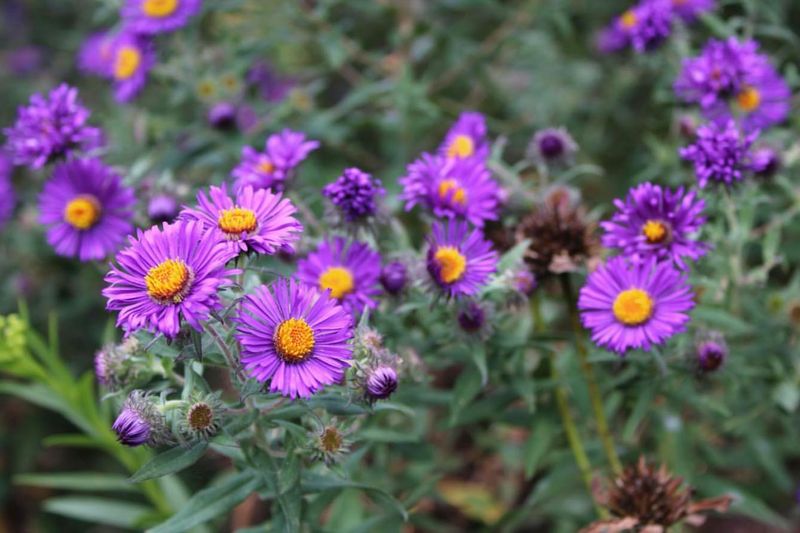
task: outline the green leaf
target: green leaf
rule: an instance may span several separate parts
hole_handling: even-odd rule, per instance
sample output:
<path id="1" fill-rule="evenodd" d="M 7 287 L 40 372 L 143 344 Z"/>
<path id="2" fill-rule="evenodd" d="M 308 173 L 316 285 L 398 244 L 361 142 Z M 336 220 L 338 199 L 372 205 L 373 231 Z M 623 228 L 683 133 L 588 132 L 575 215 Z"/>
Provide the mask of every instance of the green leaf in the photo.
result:
<path id="1" fill-rule="evenodd" d="M 523 454 L 525 473 L 526 477 L 530 478 L 536 471 L 539 465 L 547 452 L 557 433 L 556 429 L 552 423 L 548 421 L 543 421 L 536 424 L 531 432 L 523 450 Z"/>
<path id="2" fill-rule="evenodd" d="M 204 453 L 209 444 L 205 441 L 197 441 L 187 448 L 185 447 L 177 447 L 169 450 L 154 457 L 140 468 L 137 472 L 130 477 L 129 481 L 132 483 L 138 483 L 150 479 L 158 478 L 184 469 L 195 463 Z"/>
<path id="3" fill-rule="evenodd" d="M 503 254 L 498 263 L 497 268 L 497 272 L 501 273 L 515 266 L 521 262 L 525 252 L 530 244 L 530 240 L 527 239 L 520 242 Z"/>
<path id="4" fill-rule="evenodd" d="M 103 524 L 119 527 L 135 529 L 140 520 L 153 511 L 148 506 L 103 498 L 66 496 L 53 498 L 46 501 L 43 507 L 48 512 L 88 522 Z"/>
<path id="5" fill-rule="evenodd" d="M 456 381 L 451 401 L 451 412 L 450 423 L 455 424 L 461 411 L 475 398 L 482 388 L 480 375 L 478 371 L 472 367 L 468 367 L 463 370 Z"/>
<path id="6" fill-rule="evenodd" d="M 148 530 L 148 533 L 179 533 L 206 522 L 226 513 L 262 486 L 262 480 L 256 477 L 254 472 L 242 472 L 226 478 L 214 485 L 198 492 L 174 515 L 169 519 L 155 527 Z"/>
<path id="7" fill-rule="evenodd" d="M 360 489 L 369 493 L 374 497 L 382 501 L 391 507 L 402 517 L 404 521 L 408 520 L 408 514 L 403 504 L 396 499 L 389 493 L 379 488 L 363 483 L 347 479 L 308 473 L 303 476 L 301 487 L 303 493 L 312 493 L 333 490 L 342 490 L 350 488 Z"/>
<path id="8" fill-rule="evenodd" d="M 136 488 L 130 485 L 124 476 L 116 474 L 107 474 L 95 472 L 69 472 L 67 473 L 37 474 L 21 474 L 14 477 L 14 483 L 20 485 L 84 491 L 109 491 L 136 492 Z"/>
<path id="9" fill-rule="evenodd" d="M 797 408 L 800 401 L 800 391 L 795 383 L 791 381 L 784 381 L 775 387 L 772 396 L 774 402 L 788 413 L 793 413 Z"/>

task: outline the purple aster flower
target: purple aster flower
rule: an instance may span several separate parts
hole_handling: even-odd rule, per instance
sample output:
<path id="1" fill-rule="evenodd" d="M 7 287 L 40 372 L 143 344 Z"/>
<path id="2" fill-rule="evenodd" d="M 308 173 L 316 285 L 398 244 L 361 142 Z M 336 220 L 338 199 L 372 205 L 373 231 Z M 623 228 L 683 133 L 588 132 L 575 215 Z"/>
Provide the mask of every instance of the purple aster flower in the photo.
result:
<path id="1" fill-rule="evenodd" d="M 56 158 L 70 155 L 75 150 L 90 150 L 102 145 L 102 135 L 100 129 L 88 125 L 90 111 L 84 107 L 78 98 L 78 90 L 66 84 L 61 84 L 50 92 L 47 98 L 39 94 L 32 95 L 28 106 L 18 108 L 17 121 L 12 128 L 3 129 L 7 139 L 6 148 L 14 164 L 39 168 Z"/>
<path id="2" fill-rule="evenodd" d="M 483 162 L 487 159 L 490 149 L 487 137 L 487 128 L 485 118 L 480 112 L 463 112 L 447 133 L 443 142 L 439 149 L 439 154 L 447 158 L 456 159 L 475 158 Z"/>
<path id="3" fill-rule="evenodd" d="M 248 186 L 235 195 L 234 200 L 228 195 L 226 184 L 219 187 L 213 186 L 209 188 L 208 195 L 203 191 L 197 192 L 197 208 L 184 208 L 180 216 L 187 220 L 199 220 L 206 230 L 228 246 L 230 257 L 249 251 L 261 254 L 276 254 L 281 248 L 290 247 L 299 237 L 303 226 L 293 215 L 297 210 L 290 200 L 283 198 L 281 193 L 275 193 L 266 189 L 255 190 Z"/>
<path id="4" fill-rule="evenodd" d="M 347 168 L 337 180 L 324 187 L 322 192 L 336 207 L 347 222 L 356 222 L 375 215 L 377 211 L 376 197 L 385 195 L 385 191 L 382 187 L 380 180 L 375 179 L 369 174 L 364 172 L 357 168 Z"/>
<path id="5" fill-rule="evenodd" d="M 47 240 L 59 255 L 78 258 L 82 261 L 101 260 L 118 249 L 126 236 L 132 232 L 133 209 L 135 198 L 133 190 L 123 185 L 120 176 L 97 159 L 77 159 L 62 163 L 55 167 L 52 178 L 46 183 L 39 198 L 40 222 L 48 227 Z"/>
<path id="6" fill-rule="evenodd" d="M 278 279 L 269 287 L 263 285 L 256 288 L 253 294 L 247 296 L 236 319 L 237 326 L 235 336 L 241 346 L 241 362 L 251 377 L 261 382 L 270 381 L 270 390 L 292 398 L 308 398 L 327 385 L 336 383 L 343 379 L 345 370 L 350 366 L 352 348 L 348 342 L 353 336 L 352 318 L 346 310 L 314 288 L 298 284 L 293 280 Z"/>
<path id="7" fill-rule="evenodd" d="M 565 128 L 549 128 L 536 132 L 528 148 L 528 157 L 537 162 L 553 165 L 569 163 L 577 150 L 578 146 L 572 137 Z"/>
<path id="8" fill-rule="evenodd" d="M 379 279 L 382 286 L 387 293 L 393 295 L 397 295 L 401 293 L 405 287 L 407 282 L 407 269 L 404 263 L 400 261 L 392 261 L 382 268 Z"/>
<path id="9" fill-rule="evenodd" d="M 265 101 L 275 103 L 283 100 L 296 83 L 290 78 L 281 76 L 270 64 L 265 61 L 260 61 L 253 64 L 247 74 L 247 82 L 257 87 L 262 97 Z"/>
<path id="10" fill-rule="evenodd" d="M 222 307 L 218 293 L 220 288 L 230 284 L 229 277 L 238 271 L 225 269 L 225 263 L 231 257 L 227 243 L 206 237 L 202 223 L 179 221 L 162 227 L 155 226 L 144 232 L 139 230 L 136 237 L 129 237 L 130 246 L 117 254 L 118 265 L 113 265 L 104 279 L 108 285 L 103 291 L 109 311 L 120 311 L 116 324 L 129 332 L 141 329 L 162 333 L 169 338 L 173 338 L 179 333 L 181 317 L 194 329 L 201 331 L 200 322 L 208 317 L 209 313 Z"/>
<path id="11" fill-rule="evenodd" d="M 266 141 L 265 152 L 259 152 L 248 146 L 243 148 L 241 161 L 231 174 L 235 179 L 234 188 L 238 191 L 249 185 L 257 189 L 262 188 L 272 188 L 276 190 L 282 190 L 290 176 L 291 171 L 305 159 L 311 151 L 317 149 L 320 145 L 319 141 L 307 140 L 305 134 L 286 129 L 278 134 L 270 135 Z"/>
<path id="12" fill-rule="evenodd" d="M 159 194 L 151 198 L 148 204 L 148 217 L 154 225 L 173 222 L 179 214 L 179 207 L 177 201 L 173 196 L 166 194 Z"/>
<path id="13" fill-rule="evenodd" d="M 480 331 L 486 322 L 486 313 L 482 307 L 477 302 L 470 300 L 459 312 L 457 316 L 457 320 L 462 330 L 468 333 L 475 333 Z"/>
<path id="14" fill-rule="evenodd" d="M 496 220 L 498 216 L 500 188 L 484 164 L 475 158 L 463 159 L 450 159 L 440 156 L 424 153 L 419 159 L 408 166 L 406 176 L 400 178 L 400 183 L 405 188 L 400 198 L 405 201 L 405 210 L 410 211 L 416 204 L 422 204 L 438 218 L 455 218 L 464 219 L 481 228 L 486 220 Z"/>
<path id="15" fill-rule="evenodd" d="M 630 190 L 625 200 L 616 199 L 614 203 L 617 209 L 611 220 L 600 223 L 605 232 L 602 241 L 604 246 L 617 249 L 634 263 L 641 263 L 653 257 L 659 260 L 671 260 L 681 269 L 687 268 L 684 258 L 696 260 L 707 252 L 708 245 L 697 241 L 696 236 L 706 219 L 702 214 L 706 202 L 698 197 L 695 191 L 685 191 L 682 187 L 674 190 L 649 183 L 644 183 Z"/>
<path id="16" fill-rule="evenodd" d="M 220 130 L 225 130 L 229 131 L 235 129 L 237 122 L 237 108 L 233 103 L 224 101 L 214 104 L 209 110 L 207 116 L 208 123 L 214 128 Z"/>
<path id="17" fill-rule="evenodd" d="M 757 132 L 746 134 L 741 133 L 732 119 L 724 123 L 717 123 L 713 122 L 698 128 L 695 143 L 679 150 L 680 157 L 693 163 L 699 186 L 703 189 L 710 181 L 730 186 L 744 179 L 745 172 L 752 169 L 752 155 L 750 150 L 753 142 L 758 136 Z"/>
<path id="18" fill-rule="evenodd" d="M 398 385 L 398 378 L 396 370 L 389 366 L 379 366 L 370 370 L 366 378 L 364 389 L 365 396 L 368 402 L 373 403 L 378 400 L 388 399 L 396 390 Z"/>
<path id="19" fill-rule="evenodd" d="M 10 160 L 0 151 L 0 228 L 12 217 L 16 202 L 16 195 L 13 187 L 12 178 L 13 167 Z"/>
<path id="20" fill-rule="evenodd" d="M 113 431 L 117 434 L 118 441 L 127 446 L 134 447 L 146 444 L 155 445 L 168 441 L 169 431 L 163 417 L 154 402 L 141 391 L 135 390 L 127 397 L 120 413 L 112 426 Z"/>
<path id="21" fill-rule="evenodd" d="M 379 254 L 364 243 L 356 242 L 349 243 L 342 237 L 335 238 L 321 242 L 316 250 L 305 259 L 298 262 L 297 280 L 324 291 L 328 290 L 332 298 L 337 300 L 353 314 L 359 314 L 365 307 L 373 308 L 378 304 L 374 298 L 379 294 L 378 281 L 381 263 Z"/>
<path id="22" fill-rule="evenodd" d="M 127 27 L 137 34 L 148 35 L 170 32 L 185 26 L 189 19 L 200 11 L 202 0 L 127 0 L 121 10 L 121 16 Z"/>
<path id="23" fill-rule="evenodd" d="M 695 21 L 700 14 L 713 10 L 715 7 L 715 0 L 671 0 L 673 13 L 687 23 L 691 23 Z"/>
<path id="24" fill-rule="evenodd" d="M 745 131 L 752 131 L 768 127 L 783 122 L 788 117 L 791 107 L 791 92 L 788 85 L 774 68 L 770 65 L 748 76 L 737 93 L 731 105 L 735 114 L 741 117 L 742 126 Z M 719 106 L 717 108 L 709 110 L 708 116 L 726 118 L 732 115 L 727 107 Z"/>
<path id="25" fill-rule="evenodd" d="M 638 264 L 629 263 L 624 257 L 616 257 L 590 274 L 579 295 L 578 304 L 583 325 L 592 332 L 592 340 L 598 345 L 623 355 L 630 349 L 642 349 L 648 352 L 652 346 L 662 344 L 670 337 L 684 330 L 690 318 L 688 312 L 694 307 L 693 294 L 686 277 L 668 261 L 657 263 L 654 259 Z"/>
<path id="26" fill-rule="evenodd" d="M 99 32 L 91 35 L 86 39 L 82 45 L 78 55 L 78 68 L 85 73 L 103 77 L 111 77 L 111 70 L 115 36 L 109 32 Z"/>
<path id="27" fill-rule="evenodd" d="M 109 72 L 114 84 L 114 96 L 117 101 L 123 103 L 128 102 L 136 97 L 146 84 L 149 73 L 156 61 L 154 49 L 151 42 L 145 37 L 127 32 L 115 37 L 112 48 Z"/>
<path id="28" fill-rule="evenodd" d="M 475 294 L 488 280 L 489 276 L 495 272 L 498 260 L 498 256 L 489 241 L 485 240 L 480 230 L 470 229 L 467 223 L 462 221 L 434 223 L 428 240 L 429 244 L 427 255 L 427 269 L 436 285 L 449 297 L 469 296 Z"/>
<path id="29" fill-rule="evenodd" d="M 756 176 L 763 178 L 768 178 L 774 175 L 780 168 L 782 164 L 780 154 L 772 148 L 768 147 L 762 147 L 752 151 L 752 169 Z"/>
<path id="30" fill-rule="evenodd" d="M 722 334 L 718 332 L 712 331 L 700 335 L 696 344 L 695 349 L 697 360 L 698 368 L 701 372 L 708 373 L 718 370 L 723 364 L 727 358 L 728 352 L 728 347 Z"/>
<path id="31" fill-rule="evenodd" d="M 600 35 L 598 42 L 598 48 L 604 52 L 612 52 L 620 50 L 630 45 L 637 52 L 641 53 L 649 51 L 659 46 L 672 32 L 672 6 L 670 0 L 642 0 L 642 1 L 616 18 Z"/>

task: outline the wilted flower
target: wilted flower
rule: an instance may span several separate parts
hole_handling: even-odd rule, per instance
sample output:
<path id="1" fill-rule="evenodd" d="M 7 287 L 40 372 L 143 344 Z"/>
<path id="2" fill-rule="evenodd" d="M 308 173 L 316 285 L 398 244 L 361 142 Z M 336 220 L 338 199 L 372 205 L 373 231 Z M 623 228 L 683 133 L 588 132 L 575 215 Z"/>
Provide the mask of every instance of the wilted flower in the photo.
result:
<path id="1" fill-rule="evenodd" d="M 408 166 L 406 175 L 399 180 L 404 189 L 400 197 L 405 203 L 405 210 L 410 212 L 418 203 L 430 210 L 437 218 L 458 219 L 465 220 L 478 227 L 483 227 L 484 221 L 497 219 L 499 208 L 499 186 L 481 160 L 474 158 L 458 159 L 424 153 L 420 158 Z"/>
<path id="2" fill-rule="evenodd" d="M 150 220 L 154 225 L 173 222 L 177 217 L 179 213 L 179 206 L 176 200 L 173 196 L 166 194 L 159 194 L 152 197 L 148 203 L 147 213 Z"/>
<path id="3" fill-rule="evenodd" d="M 325 186 L 322 191 L 323 195 L 329 198 L 331 202 L 338 210 L 346 222 L 358 222 L 377 214 L 377 198 L 385 195 L 385 189 L 381 186 L 381 182 L 357 168 L 347 168 L 337 180 Z"/>
<path id="4" fill-rule="evenodd" d="M 751 145 L 758 136 L 757 132 L 746 134 L 741 133 L 732 119 L 724 123 L 709 123 L 698 128 L 695 143 L 680 149 L 679 153 L 682 158 L 693 163 L 699 186 L 703 189 L 710 181 L 730 186 L 744 179 L 746 172 L 753 169 Z"/>
<path id="5" fill-rule="evenodd" d="M 207 116 L 208 123 L 214 128 L 220 130 L 225 130 L 229 131 L 234 129 L 237 125 L 237 108 L 233 103 L 224 101 L 213 104 L 209 110 Z"/>
<path id="6" fill-rule="evenodd" d="M 6 149 L 14 164 L 40 168 L 54 159 L 71 155 L 74 150 L 88 151 L 102 145 L 102 135 L 99 129 L 88 125 L 90 111 L 84 107 L 78 98 L 78 90 L 66 84 L 61 84 L 50 92 L 47 98 L 39 94 L 32 95 L 28 106 L 18 108 L 17 120 L 13 127 L 4 129 L 4 133 L 7 137 Z"/>
<path id="7" fill-rule="evenodd" d="M 728 495 L 698 502 L 692 502 L 690 489 L 684 485 L 683 479 L 672 475 L 663 464 L 660 468 L 647 464 L 642 456 L 636 465 L 627 467 L 612 483 L 606 494 L 599 495 L 598 502 L 609 510 L 615 518 L 596 522 L 581 531 L 584 533 L 599 533 L 629 531 L 627 530 L 661 532 L 682 521 L 699 513 L 712 510 L 723 512 L 727 510 L 731 500 Z"/>
<path id="8" fill-rule="evenodd" d="M 202 5 L 202 0 L 126 0 L 121 10 L 121 15 L 126 27 L 138 34 L 149 35 L 160 33 L 170 32 L 185 26 L 190 17 L 198 13 Z"/>
<path id="9" fill-rule="evenodd" d="M 380 255 L 366 244 L 357 241 L 351 242 L 341 237 L 335 237 L 321 242 L 316 250 L 303 260 L 299 261 L 296 276 L 297 280 L 321 291 L 329 291 L 329 295 L 353 314 L 361 313 L 365 307 L 374 308 L 377 304 L 375 298 L 379 293 L 378 280 L 380 272 Z"/>
<path id="10" fill-rule="evenodd" d="M 524 257 L 526 263 L 539 281 L 550 274 L 558 274 L 575 271 L 582 265 L 597 255 L 599 244 L 594 234 L 595 224 L 586 220 L 585 211 L 582 206 L 570 200 L 567 194 L 548 194 L 533 211 L 524 217 L 516 227 L 515 234 L 517 242 L 531 241 Z"/>
<path id="11" fill-rule="evenodd" d="M 632 188 L 624 200 L 614 200 L 617 211 L 609 221 L 601 222 L 600 226 L 606 231 L 602 241 L 604 246 L 617 249 L 633 262 L 642 262 L 653 256 L 659 260 L 670 260 L 683 269 L 687 268 L 683 258 L 696 260 L 707 252 L 709 246 L 698 241 L 696 235 L 706 219 L 702 214 L 706 202 L 698 197 L 695 191 L 685 192 L 682 187 L 674 190 L 647 182 Z"/>
<path id="12" fill-rule="evenodd" d="M 123 406 L 122 410 L 113 424 L 112 429 L 116 432 L 118 441 L 126 446 L 135 447 L 143 444 L 156 445 L 170 441 L 170 433 L 163 416 L 155 402 L 151 397 L 146 396 L 143 391 L 136 390 L 130 393 Z"/>
<path id="13" fill-rule="evenodd" d="M 270 390 L 292 398 L 308 398 L 325 386 L 340 381 L 350 364 L 352 348 L 348 343 L 353 333 L 352 319 L 347 311 L 315 288 L 299 284 L 292 280 L 278 279 L 269 287 L 262 285 L 246 297 L 239 313 L 235 320 L 237 324 L 235 336 L 241 346 L 241 361 L 251 377 L 261 382 L 270 381 Z"/>
<path id="14" fill-rule="evenodd" d="M 187 435 L 193 438 L 207 440 L 217 434 L 222 424 L 222 417 L 224 413 L 224 405 L 220 400 L 218 394 L 209 394 L 203 397 L 186 403 L 180 412 L 179 426 L 182 434 Z"/>
<path id="15" fill-rule="evenodd" d="M 437 222 L 432 226 L 431 233 L 428 238 L 427 269 L 433 281 L 447 297 L 457 297 L 474 295 L 487 283 L 489 276 L 496 271 L 498 256 L 489 241 L 485 240 L 479 229 L 471 229 L 466 222 L 457 221 L 441 223 Z"/>
<path id="16" fill-rule="evenodd" d="M 474 158 L 481 162 L 486 160 L 489 154 L 489 144 L 487 138 L 487 129 L 485 117 L 481 113 L 468 111 L 461 114 L 446 135 L 444 141 L 439 149 L 439 154 L 450 159 L 459 159 Z"/>
<path id="17" fill-rule="evenodd" d="M 384 266 L 381 271 L 379 279 L 382 286 L 387 293 L 393 295 L 397 295 L 401 293 L 405 287 L 407 282 L 407 269 L 405 264 L 400 261 L 392 261 Z"/>
<path id="18" fill-rule="evenodd" d="M 224 183 L 221 187 L 211 186 L 208 190 L 208 195 L 202 190 L 197 193 L 197 208 L 185 208 L 181 213 L 181 219 L 198 221 L 202 223 L 205 231 L 227 245 L 232 257 L 244 252 L 252 252 L 271 255 L 283 248 L 290 248 L 299 237 L 303 225 L 293 216 L 297 210 L 290 200 L 283 197 L 281 193 L 276 193 L 266 189 L 255 190 L 249 186 L 242 189 L 232 199 L 228 194 L 227 187 Z"/>
<path id="19" fill-rule="evenodd" d="M 340 461 L 349 452 L 351 443 L 346 439 L 344 434 L 333 425 L 329 425 L 312 434 L 314 441 L 312 452 L 313 457 L 317 460 L 322 460 L 328 467 Z"/>
<path id="20" fill-rule="evenodd" d="M 217 291 L 230 283 L 229 277 L 237 272 L 225 269 L 225 264 L 231 256 L 227 243 L 214 239 L 205 238 L 204 228 L 197 222 L 180 221 L 161 227 L 155 226 L 146 231 L 138 231 L 136 237 L 129 237 L 130 246 L 117 254 L 118 265 L 113 265 L 104 279 L 108 285 L 103 291 L 109 311 L 120 311 L 116 324 L 129 332 L 144 329 L 160 332 L 171 339 L 179 333 L 182 317 L 193 329 L 202 330 L 201 321 L 207 318 L 210 312 L 222 307 Z"/>
<path id="21" fill-rule="evenodd" d="M 155 54 L 152 44 L 147 38 L 126 31 L 114 38 L 111 55 L 110 75 L 114 84 L 114 95 L 116 100 L 122 103 L 130 101 L 137 96 L 145 86 L 149 73 L 156 61 Z"/>
<path id="22" fill-rule="evenodd" d="M 97 159 L 75 159 L 59 164 L 55 169 L 52 177 L 45 185 L 39 199 L 40 222 L 48 227 L 47 240 L 59 255 L 78 258 L 82 261 L 100 260 L 117 250 L 132 230 L 133 208 L 135 197 L 132 189 L 123 185 L 121 177 Z"/>
<path id="23" fill-rule="evenodd" d="M 364 389 L 365 398 L 371 403 L 388 398 L 394 393 L 398 385 L 398 378 L 396 370 L 390 366 L 378 366 L 369 370 L 366 377 Z"/>
<path id="24" fill-rule="evenodd" d="M 577 305 L 580 310 L 583 326 L 592 331 L 592 339 L 597 345 L 624 355 L 629 349 L 642 349 L 648 352 L 652 346 L 661 344 L 674 335 L 683 331 L 690 319 L 688 312 L 696 305 L 686 276 L 667 261 L 658 263 L 654 259 L 638 264 L 633 264 L 623 257 L 615 257 L 590 274 L 580 293 Z"/>
<path id="25" fill-rule="evenodd" d="M 256 189 L 265 188 L 271 188 L 279 191 L 283 189 L 294 168 L 306 158 L 310 152 L 318 148 L 321 143 L 313 140 L 307 140 L 305 134 L 286 129 L 278 134 L 270 135 L 266 141 L 265 152 L 259 152 L 251 147 L 247 146 L 242 149 L 241 161 L 238 166 L 234 168 L 231 174 L 235 180 L 234 187 L 237 192 L 249 185 Z"/>
<path id="26" fill-rule="evenodd" d="M 578 148 L 577 144 L 569 133 L 565 128 L 548 128 L 536 132 L 529 145 L 527 153 L 528 157 L 534 161 L 550 165 L 565 164 L 570 162 Z"/>
<path id="27" fill-rule="evenodd" d="M 728 348 L 724 338 L 720 332 L 712 331 L 700 335 L 697 340 L 695 347 L 698 367 L 701 372 L 709 373 L 718 370 L 723 364 L 727 358 L 728 352 Z"/>

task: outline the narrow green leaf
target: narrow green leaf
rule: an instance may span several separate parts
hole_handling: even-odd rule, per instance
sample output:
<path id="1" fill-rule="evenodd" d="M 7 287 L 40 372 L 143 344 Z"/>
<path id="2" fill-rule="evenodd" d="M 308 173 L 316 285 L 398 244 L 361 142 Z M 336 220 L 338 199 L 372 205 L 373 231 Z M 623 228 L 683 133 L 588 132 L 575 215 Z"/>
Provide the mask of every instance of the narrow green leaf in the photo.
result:
<path id="1" fill-rule="evenodd" d="M 535 423 L 523 451 L 525 474 L 529 479 L 535 472 L 548 450 L 555 437 L 556 433 L 554 425 L 548 421 Z"/>
<path id="2" fill-rule="evenodd" d="M 103 498 L 66 496 L 62 497 L 51 498 L 44 503 L 44 509 L 51 513 L 92 523 L 96 523 L 131 529 L 135 529 L 140 520 L 153 511 L 148 506 Z"/>
<path id="3" fill-rule="evenodd" d="M 310 493 L 351 488 L 359 489 L 367 492 L 390 506 L 402 517 L 404 521 L 408 519 L 408 514 L 402 503 L 397 500 L 389 493 L 379 488 L 366 484 L 347 479 L 334 477 L 324 476 L 309 473 L 303 476 L 302 483 L 302 493 Z"/>
<path id="4" fill-rule="evenodd" d="M 137 472 L 130 477 L 129 481 L 132 483 L 138 483 L 150 479 L 158 478 L 168 474 L 174 473 L 184 469 L 195 463 L 204 453 L 209 444 L 205 441 L 197 441 L 187 448 L 185 447 L 176 447 L 160 454 L 154 457 L 140 468 Z"/>
<path id="5" fill-rule="evenodd" d="M 129 484 L 124 476 L 116 474 L 107 474 L 95 472 L 70 472 L 66 473 L 37 474 L 33 473 L 14 476 L 14 483 L 20 485 L 84 491 L 109 491 L 136 492 L 136 488 Z"/>

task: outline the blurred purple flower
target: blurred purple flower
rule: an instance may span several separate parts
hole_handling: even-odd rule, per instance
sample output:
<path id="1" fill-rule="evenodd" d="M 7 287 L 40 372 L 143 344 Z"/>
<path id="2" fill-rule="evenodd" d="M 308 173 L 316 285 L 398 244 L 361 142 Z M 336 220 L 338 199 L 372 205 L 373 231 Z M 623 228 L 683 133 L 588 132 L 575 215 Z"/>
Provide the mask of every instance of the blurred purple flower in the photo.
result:
<path id="1" fill-rule="evenodd" d="M 377 198 L 386 194 L 381 182 L 357 168 L 347 168 L 337 180 L 325 186 L 322 191 L 323 195 L 330 199 L 331 203 L 336 207 L 347 222 L 356 222 L 375 215 L 377 211 Z"/>
<path id="2" fill-rule="evenodd" d="M 759 133 L 742 134 L 732 119 L 724 123 L 711 123 L 698 127 L 696 141 L 687 147 L 679 149 L 679 153 L 682 158 L 693 163 L 699 186 L 703 188 L 710 182 L 722 183 L 730 186 L 744 179 L 746 171 L 753 170 L 751 146 Z"/>

